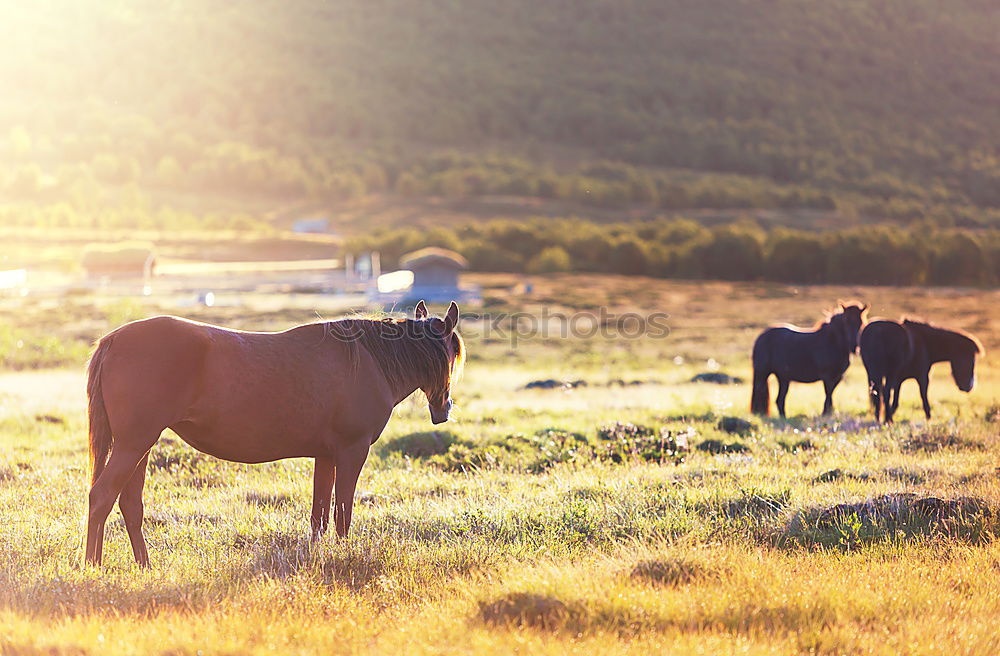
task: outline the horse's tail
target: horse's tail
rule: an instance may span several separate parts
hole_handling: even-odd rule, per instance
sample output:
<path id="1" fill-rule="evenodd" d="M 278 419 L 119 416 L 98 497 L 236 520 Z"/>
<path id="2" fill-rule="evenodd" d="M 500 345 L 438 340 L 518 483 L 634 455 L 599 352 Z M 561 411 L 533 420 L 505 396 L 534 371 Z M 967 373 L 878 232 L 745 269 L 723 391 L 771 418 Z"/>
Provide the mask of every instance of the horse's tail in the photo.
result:
<path id="1" fill-rule="evenodd" d="M 88 383 L 87 387 L 88 401 L 89 436 L 89 445 L 91 469 L 91 485 L 95 483 L 105 467 L 112 444 L 112 433 L 108 416 L 104 401 L 101 380 L 101 373 L 103 362 L 112 343 L 113 339 L 110 335 L 102 339 L 98 344 L 90 360 L 88 367 Z"/>
<path id="2" fill-rule="evenodd" d="M 768 381 L 770 374 L 762 352 L 761 341 L 759 337 L 754 346 L 752 359 L 753 365 L 753 383 L 750 409 L 754 414 L 765 416 L 769 414 L 770 393 Z"/>

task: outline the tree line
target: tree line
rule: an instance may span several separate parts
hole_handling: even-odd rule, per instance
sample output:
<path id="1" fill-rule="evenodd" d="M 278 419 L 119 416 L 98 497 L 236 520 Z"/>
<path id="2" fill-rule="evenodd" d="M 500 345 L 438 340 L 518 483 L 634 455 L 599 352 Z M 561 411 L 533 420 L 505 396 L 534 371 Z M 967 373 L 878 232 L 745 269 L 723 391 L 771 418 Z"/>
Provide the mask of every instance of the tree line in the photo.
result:
<path id="1" fill-rule="evenodd" d="M 128 11 L 103 2 L 83 10 L 72 0 L 12 5 L 0 76 L 16 91 L 0 101 L 0 176 L 0 196 L 5 203 L 68 202 L 78 209 L 107 192 L 139 192 L 163 204 L 185 206 L 193 194 L 220 207 L 246 195 L 338 201 L 379 193 L 460 197 L 495 194 L 550 198 L 603 207 L 835 209 L 843 216 L 970 226 L 997 223 L 1000 213 L 999 15 L 988 0 L 835 0 L 823 3 L 711 0 L 598 0 L 414 2 L 403 0 L 272 0 L 207 7 L 194 0 L 136 0 Z M 495 150 L 550 165 L 527 165 L 482 155 Z M 463 156 L 424 156 L 450 148 Z"/>
<path id="2" fill-rule="evenodd" d="M 738 281 L 764 280 L 793 283 L 832 283 L 892 285 L 993 285 L 1000 282 L 1000 230 L 975 231 L 957 228 L 940 228 L 924 222 L 904 228 L 881 225 L 870 225 L 820 232 L 781 228 L 765 229 L 747 220 L 708 227 L 688 219 L 664 219 L 646 222 L 603 224 L 571 219 L 536 221 L 495 220 L 449 227 L 417 228 L 385 228 L 351 238 L 345 247 L 350 252 L 380 251 L 384 269 L 395 267 L 402 254 L 428 245 L 455 250 L 468 258 L 472 271 L 530 273 L 587 272 L 689 279 L 716 279 Z"/>

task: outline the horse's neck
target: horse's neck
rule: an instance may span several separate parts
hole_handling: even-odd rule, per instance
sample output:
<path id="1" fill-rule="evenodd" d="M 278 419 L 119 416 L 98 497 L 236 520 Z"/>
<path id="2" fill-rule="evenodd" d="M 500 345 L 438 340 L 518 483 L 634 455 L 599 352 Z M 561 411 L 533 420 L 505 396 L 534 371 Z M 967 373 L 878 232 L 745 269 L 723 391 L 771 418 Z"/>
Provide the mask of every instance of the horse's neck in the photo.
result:
<path id="1" fill-rule="evenodd" d="M 824 336 L 835 344 L 838 349 L 849 353 L 850 349 L 847 339 L 842 330 L 837 326 L 830 322 L 826 322 L 820 326 L 816 333 Z"/>
<path id="2" fill-rule="evenodd" d="M 929 327 L 922 327 L 917 331 L 926 352 L 931 363 L 946 361 L 952 359 L 961 349 L 958 333 L 944 329 Z"/>
<path id="3" fill-rule="evenodd" d="M 403 376 L 385 377 L 392 394 L 394 405 L 397 405 L 412 394 L 424 384 L 424 381 L 414 380 L 409 380 L 409 377 Z"/>
<path id="4" fill-rule="evenodd" d="M 396 380 L 398 381 L 390 381 L 394 400 L 394 405 L 397 405 L 420 388 L 420 385 L 416 383 L 404 382 Z"/>

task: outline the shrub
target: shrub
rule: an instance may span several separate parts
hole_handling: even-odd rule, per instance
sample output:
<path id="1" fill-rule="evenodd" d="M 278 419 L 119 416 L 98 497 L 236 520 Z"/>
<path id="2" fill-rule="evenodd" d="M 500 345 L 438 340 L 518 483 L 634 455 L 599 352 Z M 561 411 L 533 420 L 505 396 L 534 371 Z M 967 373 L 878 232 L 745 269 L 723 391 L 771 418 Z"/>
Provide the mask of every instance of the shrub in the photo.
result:
<path id="1" fill-rule="evenodd" d="M 566 272 L 571 270 L 571 260 L 569 255 L 563 247 L 555 246 L 546 248 L 528 262 L 527 269 L 529 273 L 551 273 Z"/>

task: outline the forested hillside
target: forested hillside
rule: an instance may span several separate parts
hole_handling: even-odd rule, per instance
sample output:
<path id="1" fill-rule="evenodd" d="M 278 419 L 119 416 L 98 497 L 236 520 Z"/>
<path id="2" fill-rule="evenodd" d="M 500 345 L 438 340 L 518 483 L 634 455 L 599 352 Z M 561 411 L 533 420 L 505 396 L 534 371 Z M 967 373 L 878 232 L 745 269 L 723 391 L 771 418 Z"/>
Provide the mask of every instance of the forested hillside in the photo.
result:
<path id="1" fill-rule="evenodd" d="M 245 196 L 335 202 L 382 192 L 459 197 L 486 194 L 537 196 L 611 207 L 808 207 L 840 210 L 845 216 L 977 225 L 1000 220 L 1000 6 L 991 0 L 547 0 L 424 0 L 258 0 L 246 2 L 44 0 L 2 10 L 8 36 L 0 63 L 5 92 L 0 99 L 0 185 L 7 221 L 114 223 L 113 208 L 143 209 L 158 222 L 181 221 L 181 210 L 209 211 L 227 206 L 221 199 Z"/>

